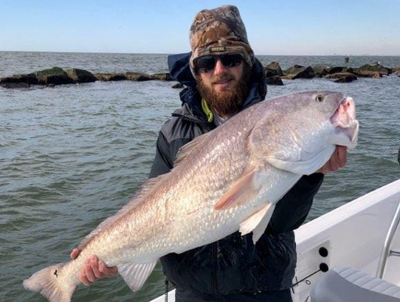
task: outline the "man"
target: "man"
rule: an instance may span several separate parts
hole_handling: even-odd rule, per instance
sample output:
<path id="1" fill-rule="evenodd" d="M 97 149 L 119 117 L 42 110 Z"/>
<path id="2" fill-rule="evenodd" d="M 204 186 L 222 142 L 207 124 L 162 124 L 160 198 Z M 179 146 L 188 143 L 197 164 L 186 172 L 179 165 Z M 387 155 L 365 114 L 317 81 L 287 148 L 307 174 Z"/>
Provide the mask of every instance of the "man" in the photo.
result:
<path id="1" fill-rule="evenodd" d="M 346 149 L 338 147 L 330 161 L 315 174 L 303 177 L 278 203 L 266 232 L 254 246 L 251 235 L 242 236 L 237 232 L 217 242 L 191 250 L 181 254 L 170 254 L 161 258 L 164 272 L 170 282 L 176 286 L 176 302 L 205 301 L 291 301 L 290 291 L 296 263 L 296 250 L 293 230 L 303 223 L 311 207 L 313 199 L 323 181 L 323 173 L 336 170 L 346 164 Z M 183 106 L 172 114 L 172 119 L 165 123 L 161 130 L 157 142 L 156 155 L 149 177 L 155 177 L 168 172 L 172 169 L 178 150 L 196 137 L 212 130 L 240 111 L 264 99 L 266 94 L 266 83 L 262 65 L 255 57 L 247 38 L 246 30 L 237 8 L 233 6 L 224 6 L 211 10 L 203 10 L 196 15 L 190 33 L 191 53 L 169 57 L 170 72 L 171 76 L 187 86 L 180 94 Z M 85 284 L 89 284 L 99 278 L 117 273 L 115 268 L 106 268 L 104 263 L 93 257 L 82 272 L 81 279 Z M 75 258 L 79 251 L 75 250 L 71 255 Z"/>

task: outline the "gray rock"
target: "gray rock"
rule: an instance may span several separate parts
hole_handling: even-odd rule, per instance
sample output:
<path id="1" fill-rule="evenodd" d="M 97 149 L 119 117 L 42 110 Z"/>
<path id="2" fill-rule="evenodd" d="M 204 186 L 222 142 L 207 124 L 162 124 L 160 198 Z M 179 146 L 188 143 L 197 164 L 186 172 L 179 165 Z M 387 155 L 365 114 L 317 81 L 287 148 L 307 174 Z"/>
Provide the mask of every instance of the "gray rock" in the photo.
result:
<path id="1" fill-rule="evenodd" d="M 336 79 L 344 77 L 348 77 L 354 79 L 352 80 L 356 80 L 357 79 L 356 75 L 352 74 L 354 73 L 346 72 L 337 72 L 339 73 L 330 74 L 326 75 L 325 78 L 330 79 Z"/>
<path id="2" fill-rule="evenodd" d="M 28 74 L 14 75 L 10 77 L 5 77 L 0 80 L 0 83 L 24 83 L 31 84 L 35 85 L 38 84 L 38 80 L 35 74 L 31 73 L 32 74 Z"/>
<path id="3" fill-rule="evenodd" d="M 172 79 L 169 73 L 156 73 L 158 74 L 154 74 L 150 77 L 152 77 L 152 79 L 157 80 L 168 81 L 172 81 Z"/>
<path id="4" fill-rule="evenodd" d="M 314 77 L 315 75 L 313 70 L 310 66 L 306 67 L 299 65 L 294 65 L 294 66 L 286 70 L 284 78 L 289 79 L 293 79 L 291 80 L 298 79 L 309 79 Z"/>
<path id="5" fill-rule="evenodd" d="M 346 72 L 353 73 L 353 68 L 351 68 L 340 66 L 334 66 L 336 67 L 332 67 L 328 72 L 328 74 L 333 74 Z"/>
<path id="6" fill-rule="evenodd" d="M 337 79 L 333 82 L 338 83 L 349 83 L 355 80 L 357 80 L 357 78 L 354 74 L 347 72 L 339 72 L 341 73 L 330 74 L 326 75 L 325 78 L 330 79 Z"/>
<path id="7" fill-rule="evenodd" d="M 400 66 L 398 67 L 396 67 L 392 68 L 392 71 L 395 75 L 400 77 Z"/>
<path id="8" fill-rule="evenodd" d="M 153 79 L 152 76 L 148 75 L 148 74 L 133 72 L 127 72 L 126 75 L 127 80 L 134 81 L 148 81 Z"/>
<path id="9" fill-rule="evenodd" d="M 284 85 L 284 84 L 280 76 L 279 75 L 276 75 L 268 77 L 267 76 L 266 81 L 267 85 L 276 85 L 280 86 Z"/>
<path id="10" fill-rule="evenodd" d="M 341 77 L 343 78 L 339 78 L 334 81 L 334 83 L 349 83 L 353 81 L 354 80 L 350 77 Z"/>
<path id="11" fill-rule="evenodd" d="M 29 83 L 21 82 L 14 83 L 10 82 L 1 82 L 0 85 L 1 87 L 11 89 L 29 88 L 30 88 L 30 84 Z"/>
<path id="12" fill-rule="evenodd" d="M 315 77 L 323 77 L 328 74 L 329 74 L 329 71 L 333 68 L 332 65 L 313 65 L 312 68 L 314 72 Z"/>
<path id="13" fill-rule="evenodd" d="M 367 77 L 376 78 L 380 78 L 384 75 L 382 73 L 375 71 L 365 70 L 361 70 L 360 72 L 359 68 L 355 68 L 357 69 L 354 69 L 354 74 L 355 74 L 360 77 Z"/>
<path id="14" fill-rule="evenodd" d="M 97 81 L 97 78 L 90 72 L 85 70 L 72 68 L 73 69 L 67 69 L 66 72 L 67 74 L 74 82 L 79 83 L 84 83 L 93 82 Z"/>
<path id="15" fill-rule="evenodd" d="M 120 81 L 127 80 L 127 76 L 125 74 L 117 73 L 97 73 L 93 75 L 98 79 L 96 80 L 103 81 Z"/>
<path id="16" fill-rule="evenodd" d="M 359 68 L 354 70 L 354 73 L 359 76 L 366 77 L 370 77 L 379 78 L 383 76 L 383 75 L 387 76 L 391 74 L 392 73 L 392 69 L 382 66 L 379 62 L 375 62 L 373 63 L 364 65 Z"/>
<path id="17" fill-rule="evenodd" d="M 61 68 L 57 67 L 53 67 L 53 68 L 40 71 L 36 72 L 35 74 L 39 84 L 45 85 L 54 84 L 54 85 L 69 84 L 74 83 L 74 80 L 68 76 L 68 74 Z"/>
<path id="18" fill-rule="evenodd" d="M 264 71 L 267 78 L 269 77 L 276 76 L 283 76 L 284 74 L 278 62 L 272 62 L 270 63 L 264 67 Z"/>
<path id="19" fill-rule="evenodd" d="M 185 88 L 184 87 L 184 85 L 180 83 L 178 83 L 174 85 L 173 84 L 172 88 L 177 89 Z"/>

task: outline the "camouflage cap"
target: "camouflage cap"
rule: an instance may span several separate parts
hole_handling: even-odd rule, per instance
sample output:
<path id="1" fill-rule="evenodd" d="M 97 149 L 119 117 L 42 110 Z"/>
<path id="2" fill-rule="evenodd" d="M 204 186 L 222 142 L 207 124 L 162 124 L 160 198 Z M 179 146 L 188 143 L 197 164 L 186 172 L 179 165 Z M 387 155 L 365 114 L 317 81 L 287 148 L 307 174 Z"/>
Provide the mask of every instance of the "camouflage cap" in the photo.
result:
<path id="1" fill-rule="evenodd" d="M 190 41 L 192 52 L 190 60 L 190 66 L 193 72 L 194 67 L 193 60 L 198 57 L 215 54 L 237 53 L 241 54 L 245 62 L 252 67 L 254 53 L 248 42 L 246 30 L 237 7 L 230 5 L 225 5 L 214 9 L 201 11 L 196 15 L 190 30 Z"/>

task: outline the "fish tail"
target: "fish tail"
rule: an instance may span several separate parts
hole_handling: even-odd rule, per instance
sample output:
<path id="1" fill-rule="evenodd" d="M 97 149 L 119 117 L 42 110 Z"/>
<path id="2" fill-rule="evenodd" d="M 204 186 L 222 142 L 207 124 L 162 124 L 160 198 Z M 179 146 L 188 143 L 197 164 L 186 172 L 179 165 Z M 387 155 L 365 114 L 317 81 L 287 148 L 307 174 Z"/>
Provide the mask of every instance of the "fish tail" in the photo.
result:
<path id="1" fill-rule="evenodd" d="M 62 273 L 62 268 L 64 265 L 64 263 L 60 263 L 55 265 L 45 268 L 37 272 L 23 282 L 23 286 L 27 289 L 32 291 L 39 292 L 51 302 L 70 302 L 72 295 L 77 285 L 70 281 Z"/>

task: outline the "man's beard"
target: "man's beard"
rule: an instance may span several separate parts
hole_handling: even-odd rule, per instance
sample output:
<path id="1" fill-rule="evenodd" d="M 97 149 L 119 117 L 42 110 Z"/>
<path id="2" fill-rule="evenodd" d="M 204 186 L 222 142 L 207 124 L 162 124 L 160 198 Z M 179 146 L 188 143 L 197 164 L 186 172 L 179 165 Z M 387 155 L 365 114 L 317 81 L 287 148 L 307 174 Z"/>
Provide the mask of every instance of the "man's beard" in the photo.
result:
<path id="1" fill-rule="evenodd" d="M 240 110 L 250 90 L 249 86 L 249 82 L 251 70 L 248 68 L 244 68 L 242 78 L 238 81 L 235 80 L 234 77 L 227 73 L 219 76 L 213 77 L 211 83 L 213 84 L 217 82 L 228 80 L 233 80 L 237 83 L 234 87 L 221 91 L 217 92 L 212 88 L 206 86 L 199 76 L 197 79 L 197 88 L 201 95 L 206 101 L 208 106 L 212 109 L 216 111 L 217 114 L 224 117 L 231 116 L 236 113 Z"/>

